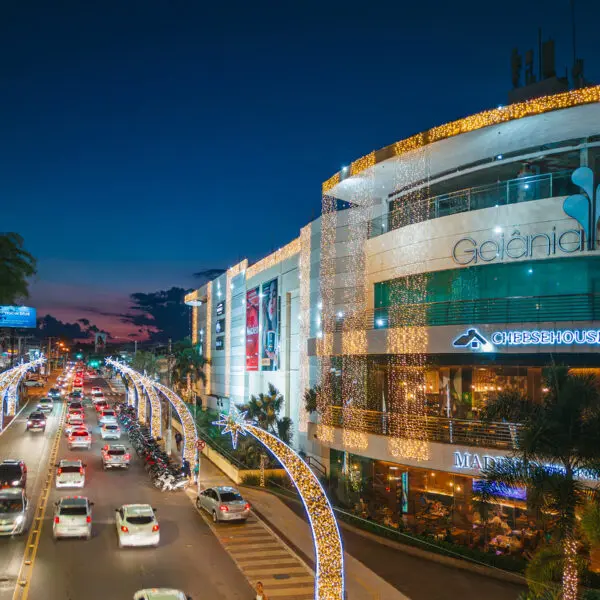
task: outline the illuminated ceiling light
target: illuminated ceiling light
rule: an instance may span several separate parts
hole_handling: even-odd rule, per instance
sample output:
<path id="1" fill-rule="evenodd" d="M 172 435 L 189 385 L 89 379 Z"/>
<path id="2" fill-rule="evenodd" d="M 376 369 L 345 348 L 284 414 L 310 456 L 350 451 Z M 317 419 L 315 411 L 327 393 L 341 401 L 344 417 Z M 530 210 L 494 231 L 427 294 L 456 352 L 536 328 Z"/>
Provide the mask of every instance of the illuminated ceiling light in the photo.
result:
<path id="1" fill-rule="evenodd" d="M 533 273 L 533 269 L 531 268 L 529 268 L 528 271 L 529 274 L 532 274 Z"/>
<path id="2" fill-rule="evenodd" d="M 496 160 L 501 160 L 503 159 L 503 155 L 502 154 L 498 154 L 496 157 Z"/>
<path id="3" fill-rule="evenodd" d="M 501 226 L 497 225 L 494 229 L 494 233 L 498 234 L 502 232 L 503 230 Z"/>
<path id="4" fill-rule="evenodd" d="M 527 190 L 528 188 L 529 190 L 530 185 L 527 183 L 526 182 L 523 186 L 523 188 Z"/>
<path id="5" fill-rule="evenodd" d="M 379 317 L 376 321 L 377 326 L 382 327 L 384 324 L 384 320 L 380 318 Z"/>
<path id="6" fill-rule="evenodd" d="M 322 331 L 318 331 L 317 334 L 317 338 L 321 339 L 323 337 L 323 333 Z"/>
<path id="7" fill-rule="evenodd" d="M 338 318 L 342 318 L 344 315 L 343 311 L 338 311 L 337 316 Z"/>

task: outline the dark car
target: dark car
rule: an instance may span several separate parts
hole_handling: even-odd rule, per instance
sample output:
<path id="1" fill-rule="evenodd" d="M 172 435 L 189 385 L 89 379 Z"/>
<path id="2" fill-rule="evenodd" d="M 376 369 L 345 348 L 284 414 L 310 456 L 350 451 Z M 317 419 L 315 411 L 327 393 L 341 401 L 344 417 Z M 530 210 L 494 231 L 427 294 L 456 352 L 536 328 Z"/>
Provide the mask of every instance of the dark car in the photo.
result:
<path id="1" fill-rule="evenodd" d="M 27 468 L 24 461 L 20 460 L 4 460 L 0 465 L 0 489 L 15 487 L 26 488 L 27 472 Z"/>
<path id="2" fill-rule="evenodd" d="M 50 398 L 55 399 L 59 399 L 61 396 L 60 388 L 54 387 L 49 390 L 48 395 Z"/>
<path id="3" fill-rule="evenodd" d="M 27 423 L 27 430 L 34 431 L 45 431 L 46 423 L 46 417 L 44 413 L 36 410 L 29 415 Z"/>
<path id="4" fill-rule="evenodd" d="M 68 396 L 70 400 L 81 400 L 83 396 L 82 392 L 78 391 L 73 391 Z"/>

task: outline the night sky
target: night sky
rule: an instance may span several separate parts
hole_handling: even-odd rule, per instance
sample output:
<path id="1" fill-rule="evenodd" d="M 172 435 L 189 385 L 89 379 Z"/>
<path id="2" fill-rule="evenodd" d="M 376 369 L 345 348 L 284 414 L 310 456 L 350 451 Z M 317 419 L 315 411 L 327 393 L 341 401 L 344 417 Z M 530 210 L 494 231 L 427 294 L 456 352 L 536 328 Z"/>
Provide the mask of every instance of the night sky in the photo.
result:
<path id="1" fill-rule="evenodd" d="M 557 69 L 561 75 L 572 60 L 569 0 L 483 2 L 422 0 L 418 2 L 239 2 L 207 3 L 200 0 L 89 1 L 5 0 L 0 8 L 0 200 L 3 230 L 22 233 L 28 249 L 39 259 L 39 272 L 29 303 L 66 321 L 85 317 L 119 337 L 133 331 L 117 317 L 127 310 L 129 293 L 195 285 L 191 274 L 204 268 L 229 266 L 245 256 L 254 261 L 299 235 L 299 228 L 320 214 L 320 183 L 355 158 L 423 129 L 504 103 L 511 84 L 510 49 L 536 47 L 538 26 L 557 42 Z M 586 60 L 586 78 L 600 83 L 600 1 L 577 0 L 577 53 Z"/>

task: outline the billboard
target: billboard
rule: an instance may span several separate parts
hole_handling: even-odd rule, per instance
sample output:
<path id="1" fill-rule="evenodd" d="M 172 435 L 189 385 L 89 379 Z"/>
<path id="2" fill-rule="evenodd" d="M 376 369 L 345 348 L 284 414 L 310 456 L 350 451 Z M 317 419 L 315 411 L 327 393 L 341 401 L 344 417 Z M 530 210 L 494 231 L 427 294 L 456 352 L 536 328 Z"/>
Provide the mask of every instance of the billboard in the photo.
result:
<path id="1" fill-rule="evenodd" d="M 17 328 L 36 328 L 36 309 L 34 308 L 23 306 L 0 306 L 0 327 Z"/>
<path id="2" fill-rule="evenodd" d="M 268 371 L 274 371 L 278 370 L 279 364 L 279 325 L 278 302 L 278 280 L 274 279 L 262 284 L 261 313 L 262 338 L 261 353 L 261 370 Z"/>
<path id="3" fill-rule="evenodd" d="M 258 371 L 259 342 L 259 287 L 246 291 L 246 371 Z"/>

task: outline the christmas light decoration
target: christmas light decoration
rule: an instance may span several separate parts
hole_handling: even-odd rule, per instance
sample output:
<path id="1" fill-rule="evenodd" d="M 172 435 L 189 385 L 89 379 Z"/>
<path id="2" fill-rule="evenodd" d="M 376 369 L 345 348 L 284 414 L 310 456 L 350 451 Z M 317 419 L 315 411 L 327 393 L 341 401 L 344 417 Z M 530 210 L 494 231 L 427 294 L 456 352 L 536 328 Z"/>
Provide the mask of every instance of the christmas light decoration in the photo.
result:
<path id="1" fill-rule="evenodd" d="M 148 389 L 153 388 L 155 395 L 158 391 L 170 402 L 178 417 L 182 425 L 183 433 L 183 449 L 182 456 L 189 461 L 193 471 L 198 464 L 198 455 L 197 448 L 198 438 L 195 421 L 189 409 L 183 400 L 174 392 L 165 386 L 113 359 L 107 358 L 106 363 L 129 376 L 140 389 Z M 159 406 L 160 401 L 157 395 L 156 400 Z"/>
<path id="2" fill-rule="evenodd" d="M 335 517 L 328 499 L 316 476 L 299 455 L 275 436 L 245 420 L 245 414 L 233 406 L 228 414 L 220 414 L 221 419 L 217 423 L 225 428 L 232 436 L 232 442 L 239 435 L 249 433 L 264 445 L 283 466 L 298 491 L 305 507 L 309 520 L 316 556 L 315 600 L 344 600 L 344 572 L 342 543 Z"/>
<path id="3" fill-rule="evenodd" d="M 553 111 L 593 103 L 600 102 L 600 86 L 592 86 L 554 95 L 534 99 L 479 113 L 439 126 L 418 134 L 356 160 L 351 165 L 351 175 L 355 176 L 372 167 L 379 162 L 389 159 L 391 155 L 399 156 L 437 141 L 498 124 Z M 327 194 L 332 189 L 341 182 L 341 174 L 337 173 L 322 184 L 323 194 Z"/>
<path id="4" fill-rule="evenodd" d="M 562 596 L 563 600 L 577 600 L 578 594 L 578 577 L 577 544 L 576 540 L 570 537 L 564 541 L 564 555 L 563 578 L 563 592 Z"/>
<path id="5" fill-rule="evenodd" d="M 162 409 L 160 400 L 153 384 L 148 378 L 140 375 L 139 382 L 144 392 L 150 401 L 151 409 L 151 435 L 156 438 L 163 437 L 162 432 Z"/>
<path id="6" fill-rule="evenodd" d="M 248 267 L 246 271 L 246 278 L 249 279 L 263 271 L 297 254 L 300 250 L 300 238 L 296 238 L 286 245 L 275 252 L 267 256 L 256 263 Z"/>
<path id="7" fill-rule="evenodd" d="M 307 343 L 310 336 L 310 272 L 311 250 L 311 238 L 312 226 L 310 224 L 301 229 L 300 238 L 299 271 L 300 279 L 299 312 L 300 321 L 299 328 L 299 388 L 301 399 L 309 386 L 309 366 L 308 347 Z M 306 432 L 308 428 L 308 415 L 303 402 L 300 401 L 298 430 L 302 432 Z"/>
<path id="8" fill-rule="evenodd" d="M 205 391 L 206 395 L 210 395 L 212 392 L 211 373 L 212 344 L 212 281 L 209 281 L 206 286 L 207 294 L 206 319 L 206 342 L 204 351 L 206 362 L 204 366 L 205 376 L 206 376 Z"/>
<path id="9" fill-rule="evenodd" d="M 43 355 L 37 359 L 16 366 L 6 371 L 0 375 L 0 428 L 3 423 L 4 417 L 3 410 L 6 403 L 6 416 L 15 416 L 18 397 L 18 387 L 28 371 L 42 365 L 47 360 Z"/>

